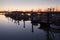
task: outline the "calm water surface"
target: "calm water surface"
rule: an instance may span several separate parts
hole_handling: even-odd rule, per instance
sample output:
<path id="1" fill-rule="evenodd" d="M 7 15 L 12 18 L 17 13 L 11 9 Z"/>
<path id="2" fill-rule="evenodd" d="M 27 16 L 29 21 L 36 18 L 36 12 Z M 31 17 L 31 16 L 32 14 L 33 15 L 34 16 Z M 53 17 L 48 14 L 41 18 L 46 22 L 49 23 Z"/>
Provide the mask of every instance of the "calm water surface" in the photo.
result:
<path id="1" fill-rule="evenodd" d="M 43 29 L 39 29 L 40 25 L 41 24 L 35 24 L 37 23 L 32 24 L 30 20 L 26 21 L 20 20 L 22 21 L 16 21 L 8 17 L 3 16 L 5 15 L 0 15 L 0 40 L 60 40 L 60 32 L 56 32 L 52 31 L 51 33 L 51 31 L 47 31 Z"/>

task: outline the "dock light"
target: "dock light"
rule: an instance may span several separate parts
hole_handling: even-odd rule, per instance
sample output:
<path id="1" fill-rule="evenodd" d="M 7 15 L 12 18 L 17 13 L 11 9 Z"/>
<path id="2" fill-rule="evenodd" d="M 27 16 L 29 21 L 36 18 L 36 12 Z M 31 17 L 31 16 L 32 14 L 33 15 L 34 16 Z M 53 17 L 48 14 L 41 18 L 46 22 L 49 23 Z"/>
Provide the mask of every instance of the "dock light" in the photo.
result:
<path id="1" fill-rule="evenodd" d="M 40 14 L 42 13 L 37 13 Z"/>
<path id="2" fill-rule="evenodd" d="M 29 16 L 32 14 L 27 14 Z"/>
<path id="3" fill-rule="evenodd" d="M 20 15 L 25 15 L 23 13 Z"/>

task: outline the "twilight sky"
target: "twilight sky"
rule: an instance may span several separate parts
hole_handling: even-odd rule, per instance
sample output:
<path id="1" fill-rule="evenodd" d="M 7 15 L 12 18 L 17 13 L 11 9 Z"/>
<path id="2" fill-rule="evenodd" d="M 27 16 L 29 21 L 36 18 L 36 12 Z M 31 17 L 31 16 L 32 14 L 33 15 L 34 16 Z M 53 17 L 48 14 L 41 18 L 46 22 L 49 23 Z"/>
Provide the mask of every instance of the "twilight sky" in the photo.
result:
<path id="1" fill-rule="evenodd" d="M 41 8 L 39 9 L 45 9 L 49 7 L 58 7 L 56 8 L 60 9 L 60 0 L 0 0 L 0 10 L 9 10 L 7 9 L 12 10 L 29 10 Z"/>

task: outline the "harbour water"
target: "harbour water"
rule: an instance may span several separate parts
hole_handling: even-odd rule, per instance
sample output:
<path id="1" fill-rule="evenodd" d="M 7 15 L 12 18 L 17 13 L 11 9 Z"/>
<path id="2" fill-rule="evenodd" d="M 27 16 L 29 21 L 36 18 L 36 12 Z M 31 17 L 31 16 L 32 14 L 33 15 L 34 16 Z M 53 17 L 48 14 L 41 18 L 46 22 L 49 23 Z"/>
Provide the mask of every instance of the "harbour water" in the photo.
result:
<path id="1" fill-rule="evenodd" d="M 5 15 L 0 14 L 0 40 L 60 40 L 60 28 L 59 30 L 60 26 L 53 25 L 49 25 L 52 27 L 50 28 L 44 28 L 43 25 L 42 27 L 40 23 L 32 23 L 30 19 L 30 18 L 25 20 L 21 19 L 22 20 L 16 20 L 10 17 L 6 17 Z M 50 29 L 50 30 L 49 31 L 49 29 Z"/>

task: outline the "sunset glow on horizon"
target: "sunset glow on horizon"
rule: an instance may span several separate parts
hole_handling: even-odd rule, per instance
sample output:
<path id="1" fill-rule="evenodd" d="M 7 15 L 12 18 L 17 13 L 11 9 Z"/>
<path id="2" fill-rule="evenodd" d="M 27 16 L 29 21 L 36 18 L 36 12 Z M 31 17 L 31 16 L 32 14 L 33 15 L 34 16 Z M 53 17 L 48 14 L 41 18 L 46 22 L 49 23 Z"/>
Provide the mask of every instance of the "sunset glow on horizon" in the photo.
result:
<path id="1" fill-rule="evenodd" d="M 39 9 L 44 10 L 48 8 L 55 8 L 59 11 L 60 11 L 60 7 L 59 3 L 60 5 L 60 0 L 0 0 L 0 11 L 17 11 L 15 10 L 20 11 L 20 10 L 24 11 L 29 10 L 27 11 L 34 10 L 38 10 Z"/>

